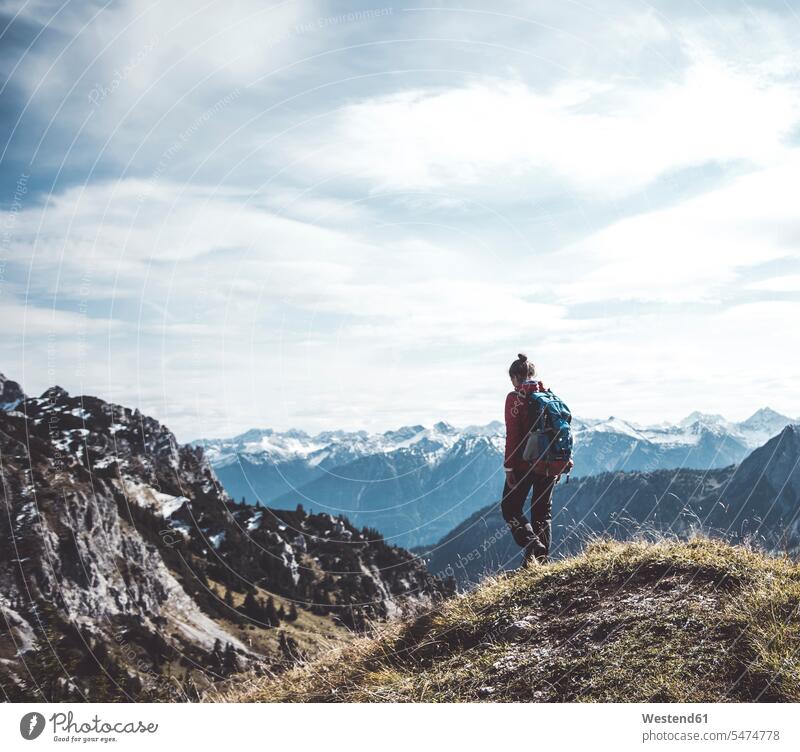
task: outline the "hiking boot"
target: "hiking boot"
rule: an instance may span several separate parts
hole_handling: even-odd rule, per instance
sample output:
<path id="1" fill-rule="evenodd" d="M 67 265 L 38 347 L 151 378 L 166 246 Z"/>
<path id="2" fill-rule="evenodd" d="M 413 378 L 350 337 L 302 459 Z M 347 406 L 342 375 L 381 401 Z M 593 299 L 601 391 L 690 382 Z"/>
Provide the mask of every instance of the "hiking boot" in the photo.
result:
<path id="1" fill-rule="evenodd" d="M 533 544 L 529 543 L 524 549 L 523 553 L 522 562 L 519 569 L 522 570 L 538 566 L 539 563 L 534 554 L 533 548 Z"/>

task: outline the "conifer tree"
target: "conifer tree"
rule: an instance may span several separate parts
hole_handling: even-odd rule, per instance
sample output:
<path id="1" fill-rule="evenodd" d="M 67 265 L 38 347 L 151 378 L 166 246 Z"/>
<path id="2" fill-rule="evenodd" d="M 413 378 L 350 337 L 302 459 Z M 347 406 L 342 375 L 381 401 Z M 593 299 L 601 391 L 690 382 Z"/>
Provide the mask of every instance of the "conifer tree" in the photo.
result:
<path id="1" fill-rule="evenodd" d="M 223 673 L 228 674 L 233 673 L 239 669 L 238 658 L 232 644 L 229 642 L 226 644 L 223 656 Z"/>
<path id="2" fill-rule="evenodd" d="M 279 626 L 279 619 L 273 597 L 269 596 L 266 603 L 264 615 L 266 623 L 272 626 Z"/>
<path id="3" fill-rule="evenodd" d="M 224 657 L 223 652 L 223 647 L 220 639 L 216 637 L 211 654 L 214 668 L 222 672 L 224 669 L 223 661 Z"/>
<path id="4" fill-rule="evenodd" d="M 246 615 L 254 619 L 258 619 L 260 614 L 259 613 L 260 609 L 253 590 L 249 590 L 246 594 L 243 605 L 243 610 Z"/>

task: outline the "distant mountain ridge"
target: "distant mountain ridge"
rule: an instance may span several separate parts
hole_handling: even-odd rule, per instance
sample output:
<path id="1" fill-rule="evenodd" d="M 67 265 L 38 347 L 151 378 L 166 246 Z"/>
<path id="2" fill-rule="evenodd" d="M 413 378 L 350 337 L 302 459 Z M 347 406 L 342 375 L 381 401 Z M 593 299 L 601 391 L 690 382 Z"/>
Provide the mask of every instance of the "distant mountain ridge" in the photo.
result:
<path id="1" fill-rule="evenodd" d="M 203 447 L 222 484 L 233 497 L 290 509 L 298 503 L 334 514 L 346 514 L 354 523 L 377 528 L 391 541 L 407 547 L 432 543 L 472 514 L 500 496 L 503 481 L 502 464 L 505 431 L 503 423 L 495 421 L 484 426 L 470 426 L 462 430 L 442 421 L 429 428 L 415 424 L 383 433 L 328 431 L 313 435 L 296 430 L 282 432 L 257 428 L 230 439 L 197 440 L 194 444 Z M 729 422 L 722 417 L 694 412 L 678 423 L 642 426 L 613 416 L 605 420 L 574 419 L 576 478 L 618 471 L 648 471 L 679 468 L 718 469 L 738 463 L 751 451 L 793 421 L 769 408 L 763 408 L 742 422 Z"/>

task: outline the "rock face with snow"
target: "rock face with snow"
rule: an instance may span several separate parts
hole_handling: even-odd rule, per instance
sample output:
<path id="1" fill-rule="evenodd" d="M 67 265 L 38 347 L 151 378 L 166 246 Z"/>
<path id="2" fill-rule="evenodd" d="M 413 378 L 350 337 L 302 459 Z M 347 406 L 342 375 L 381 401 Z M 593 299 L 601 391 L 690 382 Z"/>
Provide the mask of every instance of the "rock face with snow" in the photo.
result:
<path id="1" fill-rule="evenodd" d="M 731 465 L 741 460 L 748 452 L 748 439 L 729 424 L 708 421 L 700 417 L 691 416 L 680 424 L 651 427 L 641 427 L 617 418 L 580 425 L 575 436 L 576 446 L 575 461 L 582 469 L 575 477 L 582 477 L 616 470 L 639 471 L 679 468 L 714 469 Z"/>
<path id="2" fill-rule="evenodd" d="M 325 432 L 312 437 L 300 431 L 253 430 L 231 439 L 201 441 L 223 485 L 234 498 L 290 509 L 302 502 L 306 507 L 348 516 L 354 523 L 378 528 L 391 542 L 406 546 L 428 545 L 500 495 L 504 478 L 501 468 L 505 433 L 503 423 L 459 429 L 442 422 L 430 428 L 410 426 L 380 434 L 361 432 Z M 719 416 L 694 413 L 678 424 L 643 427 L 612 416 L 607 420 L 574 420 L 575 450 L 575 478 L 617 471 L 651 471 L 676 468 L 715 469 L 737 464 L 750 452 L 792 421 L 765 407 L 747 420 L 735 424 Z"/>
<path id="3" fill-rule="evenodd" d="M 25 395 L 19 383 L 8 379 L 0 372 L 0 410 L 13 410 L 21 401 L 25 399 Z"/>
<path id="4" fill-rule="evenodd" d="M 238 505 L 224 492 L 200 448 L 179 445 L 171 431 L 154 419 L 92 397 L 72 397 L 56 386 L 38 398 L 18 399 L 11 382 L 3 381 L 10 409 L 0 411 L 0 451 L 4 509 L 0 519 L 0 606 L 4 615 L 0 637 L 0 683 L 7 697 L 22 699 L 116 699 L 168 696 L 172 685 L 165 676 L 214 678 L 270 657 L 244 640 L 241 624 L 249 622 L 262 629 L 280 627 L 280 618 L 254 594 L 270 593 L 351 629 L 447 591 L 442 583 L 429 576 L 422 563 L 408 552 L 386 544 L 375 531 L 354 529 L 346 520 L 328 515 Z M 234 606 L 232 594 L 247 595 L 242 606 Z"/>
<path id="5" fill-rule="evenodd" d="M 600 535 L 623 539 L 642 534 L 665 533 L 686 537 L 696 530 L 737 542 L 748 541 L 767 549 L 796 554 L 800 551 L 800 425 L 789 425 L 765 444 L 748 455 L 739 465 L 707 471 L 688 469 L 606 473 L 557 486 L 553 504 L 553 554 L 557 557 L 577 552 L 593 537 Z M 464 521 L 426 551 L 430 571 L 446 576 L 451 575 L 463 586 L 476 582 L 485 574 L 519 566 L 519 551 L 509 534 L 496 503 L 486 507 Z"/>

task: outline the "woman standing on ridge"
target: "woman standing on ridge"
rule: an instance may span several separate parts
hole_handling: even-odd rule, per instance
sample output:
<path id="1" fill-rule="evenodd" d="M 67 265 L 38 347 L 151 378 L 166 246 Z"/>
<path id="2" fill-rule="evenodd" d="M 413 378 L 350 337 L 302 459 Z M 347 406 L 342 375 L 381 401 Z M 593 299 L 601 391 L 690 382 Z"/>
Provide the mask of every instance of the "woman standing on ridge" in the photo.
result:
<path id="1" fill-rule="evenodd" d="M 553 491 L 557 478 L 536 473 L 531 463 L 523 460 L 523 452 L 531 427 L 528 406 L 528 393 L 546 391 L 542 382 L 535 379 L 536 368 L 521 352 L 509 368 L 509 374 L 514 390 L 507 395 L 505 406 L 506 439 L 504 467 L 505 473 L 505 483 L 501 505 L 502 513 L 516 543 L 523 548 L 523 567 L 532 562 L 547 563 L 551 534 L 551 511 Z M 532 489 L 531 521 L 525 517 L 523 509 L 528 495 Z"/>

